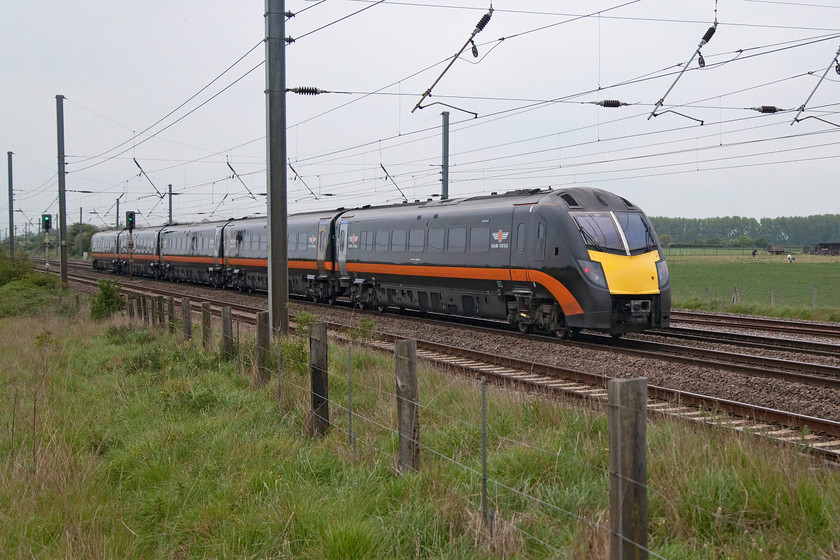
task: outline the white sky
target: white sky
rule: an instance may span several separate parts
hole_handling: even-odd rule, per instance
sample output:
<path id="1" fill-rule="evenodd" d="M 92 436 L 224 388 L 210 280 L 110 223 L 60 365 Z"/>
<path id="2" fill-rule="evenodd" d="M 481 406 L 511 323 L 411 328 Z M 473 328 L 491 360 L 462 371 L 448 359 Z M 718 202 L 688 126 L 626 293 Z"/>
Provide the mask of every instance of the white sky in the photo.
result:
<path id="1" fill-rule="evenodd" d="M 759 218 L 840 212 L 837 190 L 840 160 L 840 78 L 833 64 L 801 116 L 818 116 L 791 125 L 797 110 L 812 92 L 840 48 L 840 2 L 833 0 L 571 1 L 495 0 L 491 22 L 475 39 L 481 57 L 473 59 L 469 47 L 438 83 L 430 100 L 451 104 L 450 197 L 536 187 L 593 186 L 616 192 L 640 205 L 649 215 L 692 217 L 739 215 Z M 120 197 L 120 211 L 137 210 L 139 225 L 164 223 L 168 207 L 134 162 L 134 157 L 161 193 L 172 183 L 176 222 L 233 217 L 265 213 L 265 91 L 264 1 L 138 2 L 41 0 L 5 3 L 0 24 L 0 155 L 13 151 L 16 222 L 20 233 L 27 216 L 35 225 L 41 212 L 57 213 L 56 94 L 64 95 L 68 224 L 76 223 L 82 206 L 84 220 L 99 226 L 115 222 L 115 200 Z M 486 1 L 460 0 L 287 0 L 285 8 L 298 14 L 286 23 L 286 35 L 300 39 L 287 48 L 287 87 L 310 86 L 345 94 L 288 95 L 288 157 L 299 177 L 289 169 L 289 211 L 396 202 L 402 198 L 382 165 L 410 200 L 427 198 L 440 191 L 442 104 L 411 111 L 467 38 L 490 4 Z M 665 94 L 715 18 L 720 21 L 715 36 L 701 49 L 707 65 L 701 70 L 696 59 L 665 98 L 664 108 L 675 111 L 647 119 L 657 101 Z M 3 171 L 0 231 L 8 227 L 7 182 Z M 766 116 L 748 108 L 771 104 L 789 111 Z M 604 109 L 588 102 L 613 98 L 631 105 Z M 210 85 L 212 80 L 253 48 L 242 61 Z"/>

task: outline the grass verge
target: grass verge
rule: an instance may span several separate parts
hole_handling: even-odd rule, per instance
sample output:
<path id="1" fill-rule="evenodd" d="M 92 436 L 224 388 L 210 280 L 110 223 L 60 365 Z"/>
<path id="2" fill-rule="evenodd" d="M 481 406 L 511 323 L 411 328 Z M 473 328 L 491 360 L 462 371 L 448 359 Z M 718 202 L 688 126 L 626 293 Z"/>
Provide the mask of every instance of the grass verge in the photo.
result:
<path id="1" fill-rule="evenodd" d="M 286 340 L 282 384 L 257 390 L 236 361 L 200 351 L 161 332 L 128 325 L 121 316 L 96 324 L 84 308 L 76 315 L 20 316 L 0 322 L 0 351 L 5 357 L 0 380 L 0 556 L 7 558 L 476 558 L 607 558 L 608 541 L 608 435 L 604 414 L 493 388 L 489 392 L 489 499 L 496 516 L 492 538 L 480 519 L 480 392 L 475 382 L 420 367 L 422 471 L 403 476 L 394 469 L 397 437 L 390 428 L 396 421 L 393 357 L 375 353 L 352 352 L 355 449 L 347 439 L 347 348 L 330 348 L 331 431 L 323 438 L 307 438 L 308 380 L 304 342 Z M 744 438 L 679 424 L 654 422 L 649 425 L 650 547 L 663 558 L 835 558 L 839 553 L 840 475 L 791 452 Z M 243 339 L 242 354 L 255 355 L 253 341 Z"/>

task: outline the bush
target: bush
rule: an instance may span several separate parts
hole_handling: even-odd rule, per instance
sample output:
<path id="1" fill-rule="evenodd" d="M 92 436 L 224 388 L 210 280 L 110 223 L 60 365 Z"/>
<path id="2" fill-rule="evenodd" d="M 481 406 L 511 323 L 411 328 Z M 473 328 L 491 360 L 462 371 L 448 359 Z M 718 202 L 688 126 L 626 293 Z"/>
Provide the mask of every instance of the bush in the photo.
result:
<path id="1" fill-rule="evenodd" d="M 100 291 L 93 299 L 91 303 L 91 318 L 95 320 L 105 319 L 124 308 L 124 302 L 120 293 L 120 287 L 116 281 L 104 280 L 100 280 L 98 283 Z"/>
<path id="2" fill-rule="evenodd" d="M 26 253 L 21 252 L 16 253 L 15 259 L 10 259 L 6 250 L 0 247 L 0 287 L 14 280 L 20 279 L 27 275 L 34 268 Z"/>

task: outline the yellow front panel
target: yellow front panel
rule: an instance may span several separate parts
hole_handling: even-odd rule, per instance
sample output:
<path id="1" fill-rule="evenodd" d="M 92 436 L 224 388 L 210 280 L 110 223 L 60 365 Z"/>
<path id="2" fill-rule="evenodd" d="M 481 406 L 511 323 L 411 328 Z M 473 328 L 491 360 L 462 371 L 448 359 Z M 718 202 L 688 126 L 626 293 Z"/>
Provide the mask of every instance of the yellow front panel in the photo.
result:
<path id="1" fill-rule="evenodd" d="M 600 262 L 604 270 L 605 277 L 611 294 L 621 295 L 626 294 L 660 294 L 655 262 L 659 260 L 658 251 L 652 251 L 645 254 L 633 256 L 619 255 L 593 251 L 589 251 L 589 256 L 592 261 Z"/>

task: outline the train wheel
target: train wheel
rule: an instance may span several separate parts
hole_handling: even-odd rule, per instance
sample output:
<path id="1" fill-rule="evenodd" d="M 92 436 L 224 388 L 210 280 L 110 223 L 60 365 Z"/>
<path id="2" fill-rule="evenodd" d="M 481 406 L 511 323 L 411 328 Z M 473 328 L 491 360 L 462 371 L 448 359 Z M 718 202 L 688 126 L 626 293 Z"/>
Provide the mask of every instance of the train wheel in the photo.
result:
<path id="1" fill-rule="evenodd" d="M 518 324 L 517 322 L 517 328 L 519 332 L 523 334 L 527 334 L 531 332 L 532 325 L 528 323 L 523 322 L 519 322 Z"/>
<path id="2" fill-rule="evenodd" d="M 385 313 L 387 310 L 388 306 L 384 304 L 378 304 L 376 307 L 377 310 L 381 313 Z"/>
<path id="3" fill-rule="evenodd" d="M 564 340 L 572 338 L 572 333 L 571 329 L 567 328 L 561 328 L 556 330 L 555 331 L 555 336 L 559 339 Z"/>

